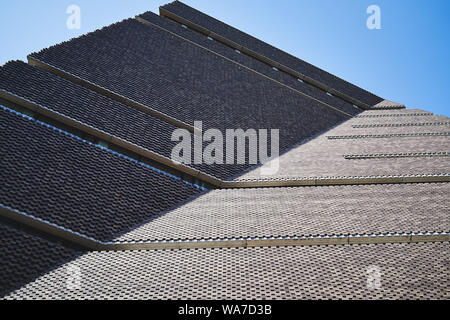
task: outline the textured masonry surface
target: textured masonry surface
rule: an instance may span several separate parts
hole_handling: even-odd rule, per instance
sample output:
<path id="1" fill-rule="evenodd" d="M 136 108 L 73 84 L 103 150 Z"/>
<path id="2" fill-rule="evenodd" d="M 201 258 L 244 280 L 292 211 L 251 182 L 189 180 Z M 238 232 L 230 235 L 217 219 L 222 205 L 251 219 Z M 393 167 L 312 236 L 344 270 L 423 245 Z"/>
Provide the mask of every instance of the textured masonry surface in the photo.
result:
<path id="1" fill-rule="evenodd" d="M 89 253 L 58 269 L 45 275 L 10 295 L 7 299 L 192 299 L 398 299 L 448 299 L 449 262 L 448 257 L 449 243 L 405 244 L 260 248 L 208 249 L 195 250 L 96 252 Z M 71 290 L 66 288 L 68 266 L 78 266 L 82 273 L 79 289 Z M 380 286 L 377 290 L 368 288 L 367 284 L 374 266 L 380 272 Z"/>
<path id="2" fill-rule="evenodd" d="M 188 203 L 151 221 L 115 239 L 122 241 L 138 241 L 180 239 L 259 237 L 371 234 L 450 231 L 449 207 L 447 199 L 450 192 L 450 183 L 435 183 L 429 184 L 376 185 L 315 187 L 279 188 L 214 190 Z"/>
<path id="3" fill-rule="evenodd" d="M 379 244 L 364 245 L 310 246 L 275 247 L 277 239 L 328 239 L 379 240 L 398 241 L 413 233 L 416 241 L 442 241 L 450 233 L 449 183 L 429 183 L 278 188 L 235 189 L 210 191 L 30 117 L 0 105 L 0 212 L 31 217 L 100 241 L 114 241 L 122 249 L 136 249 L 135 244 L 179 244 L 214 244 L 243 238 L 243 246 L 272 245 L 268 247 L 224 249 L 80 252 L 69 248 L 78 246 L 43 232 L 2 217 L 0 223 L 0 298 L 17 299 L 449 299 L 449 243 Z M 58 71 L 58 75 L 18 62 L 10 62 L 0 69 L 0 89 L 2 97 L 26 106 L 30 103 L 40 105 L 49 117 L 58 115 L 75 120 L 133 145 L 167 157 L 172 149 L 170 135 L 176 127 L 142 111 L 148 106 L 148 112 L 182 126 L 203 119 L 204 128 L 280 129 L 281 146 L 280 171 L 274 176 L 262 177 L 258 169 L 249 165 L 195 165 L 191 167 L 220 179 L 231 180 L 235 177 L 261 179 L 303 178 L 405 175 L 449 175 L 450 157 L 385 157 L 374 159 L 346 160 L 345 155 L 449 154 L 450 148 L 448 118 L 417 109 L 395 109 L 403 106 L 370 93 L 176 1 L 164 8 L 275 61 L 319 82 L 364 103 L 382 109 L 363 112 L 349 103 L 250 56 L 169 19 L 147 12 L 136 19 L 129 19 L 31 55 L 30 63 Z M 73 269 L 81 270 L 80 287 L 69 289 L 67 285 Z M 372 290 L 367 285 L 373 269 L 380 271 L 380 287 Z M 98 139 L 73 129 L 90 140 Z M 341 112 L 360 116 L 350 119 Z M 38 120 L 54 122 L 36 114 Z"/>
<path id="4" fill-rule="evenodd" d="M 154 215 L 166 210 L 204 192 L 200 188 L 151 168 L 102 149 L 89 143 L 8 111 L 0 110 L 0 152 L 2 156 L 0 164 L 0 204 L 4 207 L 8 207 L 98 240 L 108 240 L 118 233 L 123 232 Z"/>
<path id="5" fill-rule="evenodd" d="M 355 118 L 351 119 L 304 144 L 298 146 L 281 155 L 279 159 L 279 170 L 277 174 L 266 178 L 324 177 L 403 175 L 438 174 L 450 174 L 450 157 L 441 157 L 377 158 L 352 161 L 345 159 L 344 155 L 387 154 L 414 153 L 441 153 L 450 151 L 450 140 L 448 135 L 450 131 L 448 126 L 416 127 L 362 128 L 353 128 L 352 126 L 357 124 L 386 122 L 387 123 L 400 123 L 404 121 L 403 117 L 396 117 L 392 118 Z M 420 122 L 425 121 L 436 121 L 449 120 L 445 116 L 414 116 L 414 121 Z M 261 178 L 259 169 L 255 169 L 241 176 L 240 179 Z M 353 139 L 329 139 L 335 137 L 344 137 L 352 135 Z M 361 115 L 373 115 L 375 111 L 366 111 Z M 412 111 L 396 112 L 392 114 L 407 114 Z M 385 138 L 369 138 L 373 136 L 381 136 Z M 397 135 L 411 135 L 415 135 L 403 137 Z M 412 121 L 408 118 L 407 122 Z"/>
<path id="6" fill-rule="evenodd" d="M 78 256 L 80 253 L 76 251 L 29 234 L 6 225 L 0 223 L 0 298 L 17 289 L 63 263 Z"/>

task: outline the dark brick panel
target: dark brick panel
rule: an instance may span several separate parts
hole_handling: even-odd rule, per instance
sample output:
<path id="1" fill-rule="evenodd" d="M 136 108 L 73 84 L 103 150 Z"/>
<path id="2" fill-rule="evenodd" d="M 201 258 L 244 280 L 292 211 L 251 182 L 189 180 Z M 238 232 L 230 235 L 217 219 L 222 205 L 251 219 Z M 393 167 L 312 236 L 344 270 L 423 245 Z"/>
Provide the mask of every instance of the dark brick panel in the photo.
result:
<path id="1" fill-rule="evenodd" d="M 82 140 L 9 111 L 1 110 L 0 115 L 0 182 L 0 204 L 9 207 L 99 240 L 108 240 L 145 220 L 153 217 L 202 193 L 202 190 L 181 180 L 101 148 Z"/>
<path id="2" fill-rule="evenodd" d="M 360 113 L 362 110 L 354 107 L 353 105 L 339 98 L 327 95 L 325 91 L 311 85 L 299 81 L 294 77 L 284 72 L 275 71 L 271 66 L 245 54 L 236 52 L 234 49 L 217 41 L 212 41 L 200 33 L 191 29 L 183 28 L 180 24 L 168 19 L 159 16 L 149 11 L 139 16 L 145 20 L 174 33 L 232 60 L 261 73 L 271 78 L 302 92 L 328 104 L 338 109 L 353 115 Z"/>
<path id="3" fill-rule="evenodd" d="M 163 6 L 164 9 L 220 35 L 230 40 L 264 56 L 295 70 L 331 87 L 341 92 L 359 100 L 371 106 L 381 102 L 383 99 L 346 81 L 289 54 L 253 37 L 220 21 L 213 18 L 182 3 L 178 1 Z"/>
<path id="4" fill-rule="evenodd" d="M 171 134 L 177 127 L 134 108 L 123 104 L 41 69 L 29 65 L 19 61 L 15 61 L 7 64 L 0 69 L 0 88 L 21 97 L 71 118 L 133 143 L 144 147 L 149 150 L 169 158 L 173 145 L 171 141 Z"/>
<path id="5" fill-rule="evenodd" d="M 18 289 L 27 283 L 32 281 L 63 263 L 76 257 L 81 253 L 46 240 L 0 223 L 0 298 Z"/>
<path id="6" fill-rule="evenodd" d="M 0 90 L 4 90 L 71 118 L 96 128 L 161 155 L 170 158 L 172 149 L 176 142 L 171 142 L 171 136 L 176 127 L 157 118 L 151 116 L 132 107 L 120 103 L 39 68 L 33 67 L 22 62 L 10 62 L 0 69 Z M 193 168 L 215 177 L 226 180 L 238 175 L 253 165 L 248 165 L 248 156 L 246 165 L 241 165 L 188 165 Z"/>

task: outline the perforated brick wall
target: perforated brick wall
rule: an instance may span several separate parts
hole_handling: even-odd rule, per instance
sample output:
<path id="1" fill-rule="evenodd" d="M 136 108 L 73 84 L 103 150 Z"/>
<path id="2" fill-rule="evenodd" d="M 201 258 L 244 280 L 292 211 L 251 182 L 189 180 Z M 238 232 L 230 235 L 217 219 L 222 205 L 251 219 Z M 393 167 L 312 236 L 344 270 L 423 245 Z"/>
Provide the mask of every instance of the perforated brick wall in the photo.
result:
<path id="1" fill-rule="evenodd" d="M 203 192 L 200 188 L 145 165 L 118 155 L 59 131 L 9 111 L 0 110 L 0 152 L 3 156 L 0 165 L 0 204 L 82 234 L 101 240 L 107 240 L 119 233 L 148 218 L 185 201 Z"/>
<path id="2" fill-rule="evenodd" d="M 76 251 L 48 241 L 0 223 L 0 298 L 9 293 L 17 289 L 63 263 L 80 255 L 81 253 Z"/>

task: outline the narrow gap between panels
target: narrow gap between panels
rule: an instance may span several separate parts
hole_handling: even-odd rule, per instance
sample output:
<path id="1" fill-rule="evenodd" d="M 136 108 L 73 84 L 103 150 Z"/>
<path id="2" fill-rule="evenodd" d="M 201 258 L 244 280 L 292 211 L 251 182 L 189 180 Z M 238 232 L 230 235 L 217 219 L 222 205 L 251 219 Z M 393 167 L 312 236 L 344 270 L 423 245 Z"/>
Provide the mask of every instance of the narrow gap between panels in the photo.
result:
<path id="1" fill-rule="evenodd" d="M 217 184 L 211 184 L 202 179 L 184 172 L 165 165 L 155 160 L 150 159 L 108 141 L 103 140 L 98 137 L 72 127 L 65 124 L 59 121 L 7 100 L 2 99 L 0 100 L 6 107 L 1 108 L 15 112 L 31 120 L 36 121 L 42 125 L 54 128 L 65 134 L 82 140 L 106 151 L 140 164 L 167 175 L 198 187 L 203 190 L 213 189 L 250 188 L 291 187 L 322 186 L 345 185 L 382 184 L 405 183 L 442 182 L 449 181 L 449 175 L 421 175 L 399 176 L 372 176 L 350 177 L 335 177 L 319 178 L 315 177 L 301 178 L 293 178 L 283 179 L 279 178 L 257 179 L 245 179 L 230 181 L 220 181 L 219 179 Z"/>
<path id="2" fill-rule="evenodd" d="M 393 134 L 395 133 L 387 134 L 380 134 L 358 135 L 353 135 L 331 136 L 327 136 L 327 138 L 331 140 L 346 139 L 362 139 L 383 138 L 393 138 L 414 137 L 425 137 L 446 136 L 450 136 L 450 132 L 430 132 L 428 133 L 417 133 Z"/>

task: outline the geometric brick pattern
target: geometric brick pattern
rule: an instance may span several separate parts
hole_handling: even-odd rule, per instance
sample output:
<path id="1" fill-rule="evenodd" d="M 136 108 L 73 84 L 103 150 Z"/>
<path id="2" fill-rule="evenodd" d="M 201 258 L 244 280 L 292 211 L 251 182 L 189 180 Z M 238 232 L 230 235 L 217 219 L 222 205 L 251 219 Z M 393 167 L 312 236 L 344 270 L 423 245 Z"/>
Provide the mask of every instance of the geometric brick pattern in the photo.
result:
<path id="1" fill-rule="evenodd" d="M 7 108 L 0 105 L 0 270 L 0 295 L 8 299 L 450 299 L 449 280 L 450 220 L 448 202 L 450 172 L 448 118 L 404 106 L 377 96 L 176 1 L 161 9 L 162 18 L 149 12 L 30 55 L 29 60 L 35 67 L 12 61 L 0 70 L 0 94 Z M 169 136 L 176 126 L 187 127 L 203 120 L 203 129 L 280 129 L 279 172 L 264 178 L 256 165 L 190 165 L 202 173 L 178 167 L 193 179 L 211 182 L 204 174 L 220 179 L 225 189 L 208 190 L 149 165 L 143 156 L 166 165 L 173 144 Z M 120 153 L 96 144 L 100 138 Z M 86 246 L 102 251 L 81 252 L 76 249 Z M 74 274 L 80 281 L 71 286 Z"/>
<path id="2" fill-rule="evenodd" d="M 369 124 L 378 120 L 369 118 L 353 118 L 321 135 L 303 144 L 293 148 L 279 157 L 279 171 L 269 178 L 343 177 L 368 176 L 386 176 L 432 174 L 449 174 L 450 160 L 447 156 L 435 156 L 425 157 L 422 155 L 442 155 L 450 149 L 450 142 L 448 129 L 444 126 L 420 127 L 394 127 L 398 124 L 399 118 L 383 118 L 391 127 L 368 128 Z M 261 178 L 259 167 L 243 175 L 238 179 L 256 179 Z M 420 121 L 424 118 L 436 120 L 442 122 L 449 119 L 442 116 L 424 116 L 416 118 Z M 358 129 L 353 127 L 356 122 L 365 128 Z M 353 159 L 366 159 L 359 161 L 348 161 L 349 155 Z M 371 115 L 374 111 L 366 111 L 361 115 Z M 407 111 L 400 114 L 409 114 Z M 270 162 L 265 166 L 271 166 Z M 419 113 L 416 109 L 414 113 Z"/>
<path id="3" fill-rule="evenodd" d="M 377 154 L 355 155 L 345 155 L 344 158 L 347 159 L 364 159 L 385 158 L 393 158 L 414 157 L 435 157 L 450 156 L 450 152 L 436 152 L 434 153 L 411 153 L 389 154 Z"/>
<path id="4" fill-rule="evenodd" d="M 333 235 L 356 234 L 382 234 L 396 232 L 433 232 L 450 231 L 450 223 L 447 199 L 450 192 L 450 183 L 435 183 L 431 184 L 373 185 L 249 189 L 214 190 L 170 212 L 164 214 L 115 239 L 121 241 L 134 241 L 223 238 Z"/>
<path id="5" fill-rule="evenodd" d="M 156 214 L 169 209 L 203 192 L 201 188 L 158 170 L 119 155 L 57 130 L 10 111 L 0 110 L 0 152 L 3 156 L 0 165 L 0 204 L 93 238 L 100 240 L 107 240 Z"/>
<path id="6" fill-rule="evenodd" d="M 144 20 L 152 26 L 161 28 L 203 47 L 244 66 L 282 83 L 294 89 L 317 99 L 352 115 L 359 114 L 362 110 L 343 100 L 337 97 L 328 95 L 325 91 L 301 81 L 294 77 L 286 73 L 275 70 L 268 64 L 241 53 L 218 41 L 212 41 L 202 34 L 189 28 L 183 28 L 180 24 L 176 22 L 157 15 L 151 12 L 146 12 L 138 17 Z"/>
<path id="7" fill-rule="evenodd" d="M 76 251 L 19 230 L 13 228 L 0 223 L 0 297 L 19 288 L 29 282 L 65 262 L 76 257 L 80 253 Z"/>
<path id="8" fill-rule="evenodd" d="M 10 295 L 7 299 L 187 299 L 383 299 L 449 299 L 449 243 L 421 244 L 356 245 L 301 247 L 246 248 L 156 251 L 95 252 L 86 254 L 66 265 L 45 275 Z M 70 266 L 79 268 L 81 272 L 80 287 L 73 289 L 67 289 Z M 376 287 L 372 281 L 373 276 L 380 276 Z"/>

